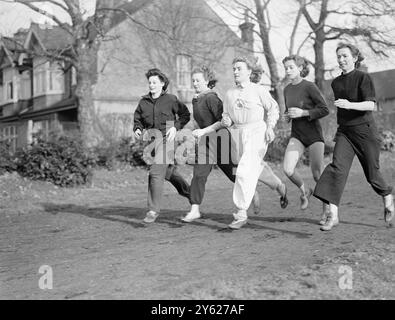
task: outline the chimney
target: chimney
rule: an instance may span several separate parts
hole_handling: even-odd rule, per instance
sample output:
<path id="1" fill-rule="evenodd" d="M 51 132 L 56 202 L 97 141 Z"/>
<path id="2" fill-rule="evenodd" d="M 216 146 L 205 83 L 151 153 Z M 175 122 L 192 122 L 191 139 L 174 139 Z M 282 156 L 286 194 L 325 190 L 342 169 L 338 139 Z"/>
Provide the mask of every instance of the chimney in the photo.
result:
<path id="1" fill-rule="evenodd" d="M 253 51 L 253 42 L 254 44 L 253 36 L 253 32 L 254 24 L 250 22 L 250 20 L 248 14 L 248 9 L 245 10 L 244 19 L 244 23 L 242 23 L 239 27 L 241 31 L 241 37 L 242 41 L 246 44 L 249 50 Z"/>

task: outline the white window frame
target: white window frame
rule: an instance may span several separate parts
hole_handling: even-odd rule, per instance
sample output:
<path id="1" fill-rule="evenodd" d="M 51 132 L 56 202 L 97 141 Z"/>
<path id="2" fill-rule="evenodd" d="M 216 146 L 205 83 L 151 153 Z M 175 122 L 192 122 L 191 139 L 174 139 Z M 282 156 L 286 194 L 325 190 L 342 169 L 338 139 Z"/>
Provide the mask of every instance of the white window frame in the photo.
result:
<path id="1" fill-rule="evenodd" d="M 50 120 L 46 119 L 47 120 L 43 120 L 33 121 L 33 123 L 32 134 L 36 134 L 41 131 L 42 132 L 42 136 L 44 139 L 48 139 L 49 138 L 50 126 Z"/>
<path id="2" fill-rule="evenodd" d="M 4 95 L 4 86 L 2 85 L 0 85 L 0 105 L 1 105 L 5 102 Z"/>
<path id="3" fill-rule="evenodd" d="M 25 71 L 21 74 L 20 79 L 20 84 L 19 88 L 20 92 L 19 98 L 23 100 L 27 100 L 31 98 L 32 98 L 31 86 L 31 82 L 32 80 L 30 76 L 30 72 L 29 71 Z"/>
<path id="4" fill-rule="evenodd" d="M 14 70 L 10 68 L 8 69 L 3 71 L 3 100 L 4 104 L 10 103 L 15 101 L 16 100 L 15 89 L 14 74 Z M 10 93 L 9 88 L 10 84 L 12 88 L 12 90 Z M 10 95 L 11 92 L 11 97 Z"/>
<path id="5" fill-rule="evenodd" d="M 181 89 L 190 89 L 192 88 L 191 84 L 191 80 L 192 62 L 191 56 L 184 54 L 180 54 L 176 56 L 176 60 L 177 80 L 177 87 Z"/>
<path id="6" fill-rule="evenodd" d="M 48 89 L 47 87 L 48 93 L 58 94 L 61 94 L 65 92 L 64 78 L 64 74 L 58 62 L 52 62 L 54 63 L 50 63 L 50 67 L 48 71 Z M 55 86 L 56 82 L 59 85 Z"/>
<path id="7" fill-rule="evenodd" d="M 71 68 L 71 86 L 73 86 L 77 85 L 77 72 L 75 67 L 73 65 Z"/>

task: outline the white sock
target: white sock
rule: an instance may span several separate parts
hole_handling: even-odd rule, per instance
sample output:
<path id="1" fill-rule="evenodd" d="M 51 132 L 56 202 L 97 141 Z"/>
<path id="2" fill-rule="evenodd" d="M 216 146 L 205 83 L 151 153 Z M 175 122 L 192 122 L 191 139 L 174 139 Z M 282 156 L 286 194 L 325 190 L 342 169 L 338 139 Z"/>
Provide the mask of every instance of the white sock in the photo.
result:
<path id="1" fill-rule="evenodd" d="M 390 194 L 388 195 L 383 197 L 384 199 L 384 205 L 386 208 L 390 206 L 391 205 L 392 205 L 393 198 L 392 194 Z"/>
<path id="2" fill-rule="evenodd" d="M 331 213 L 333 217 L 338 217 L 338 206 L 335 205 L 330 203 L 329 205 L 330 213 Z"/>
<path id="3" fill-rule="evenodd" d="M 300 187 L 300 189 L 302 193 L 303 197 L 304 196 L 306 195 L 305 191 L 305 187 L 303 183 Z"/>
<path id="4" fill-rule="evenodd" d="M 247 211 L 245 210 L 238 210 L 237 215 L 239 217 L 242 219 L 247 219 Z"/>
<path id="5" fill-rule="evenodd" d="M 192 204 L 190 212 L 194 214 L 200 214 L 199 207 L 199 205 L 197 204 Z"/>

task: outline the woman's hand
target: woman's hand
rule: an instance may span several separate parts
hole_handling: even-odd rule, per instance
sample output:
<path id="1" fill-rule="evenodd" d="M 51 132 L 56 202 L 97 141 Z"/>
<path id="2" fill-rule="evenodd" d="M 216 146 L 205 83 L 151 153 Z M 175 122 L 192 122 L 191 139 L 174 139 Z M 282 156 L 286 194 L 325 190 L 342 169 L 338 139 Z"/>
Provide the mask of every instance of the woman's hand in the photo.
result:
<path id="1" fill-rule="evenodd" d="M 204 129 L 197 129 L 192 131 L 192 135 L 196 138 L 199 139 L 203 136 L 206 135 L 206 130 Z"/>
<path id="2" fill-rule="evenodd" d="M 303 117 L 307 115 L 305 114 L 309 112 L 308 111 L 297 107 L 293 107 L 288 109 L 288 114 L 291 119 L 292 119 Z"/>
<path id="3" fill-rule="evenodd" d="M 350 109 L 351 105 L 351 103 L 346 99 L 339 99 L 334 101 L 334 105 L 339 108 L 346 109 Z"/>
<path id="4" fill-rule="evenodd" d="M 222 116 L 221 123 L 224 127 L 230 127 L 232 125 L 232 121 L 229 116 L 230 115 L 225 114 Z"/>
<path id="5" fill-rule="evenodd" d="M 171 127 L 167 132 L 166 134 L 167 142 L 172 142 L 175 138 L 177 131 L 178 130 L 174 127 Z"/>
<path id="6" fill-rule="evenodd" d="M 271 143 L 274 140 L 275 136 L 273 128 L 269 127 L 266 130 L 265 137 L 267 144 Z"/>

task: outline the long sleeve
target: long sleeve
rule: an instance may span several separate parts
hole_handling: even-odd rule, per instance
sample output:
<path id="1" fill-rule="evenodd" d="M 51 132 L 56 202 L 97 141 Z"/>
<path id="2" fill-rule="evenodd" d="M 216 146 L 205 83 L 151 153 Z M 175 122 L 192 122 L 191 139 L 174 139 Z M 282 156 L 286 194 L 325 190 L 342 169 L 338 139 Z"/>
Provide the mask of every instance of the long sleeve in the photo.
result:
<path id="1" fill-rule="evenodd" d="M 225 115 L 229 115 L 229 110 L 230 106 L 229 108 L 230 102 L 230 91 L 228 91 L 225 96 L 224 102 L 223 105 L 223 109 L 222 116 Z"/>
<path id="2" fill-rule="evenodd" d="M 178 116 L 178 119 L 176 120 L 174 125 L 177 130 L 179 130 L 181 129 L 189 122 L 190 118 L 190 113 L 187 107 L 181 102 L 177 99 L 177 110 L 176 112 Z"/>
<path id="3" fill-rule="evenodd" d="M 326 102 L 324 98 L 316 85 L 312 83 L 310 87 L 309 88 L 309 94 L 314 104 L 314 108 L 309 110 L 309 114 L 308 118 L 310 121 L 324 117 L 329 114 L 329 110 L 327 106 Z"/>
<path id="4" fill-rule="evenodd" d="M 279 118 L 279 107 L 277 103 L 272 97 L 268 91 L 263 87 L 261 87 L 260 90 L 260 96 L 262 104 L 267 113 L 267 119 L 266 123 L 268 127 L 274 128 Z"/>
<path id="5" fill-rule="evenodd" d="M 133 131 L 135 131 L 140 128 L 141 132 L 144 128 L 143 120 L 142 115 L 142 109 L 140 103 L 139 103 L 134 113 L 134 126 Z"/>
<path id="6" fill-rule="evenodd" d="M 216 96 L 210 95 L 207 99 L 208 108 L 216 120 L 216 121 L 220 121 L 222 117 L 223 109 L 223 104 L 221 100 Z"/>

